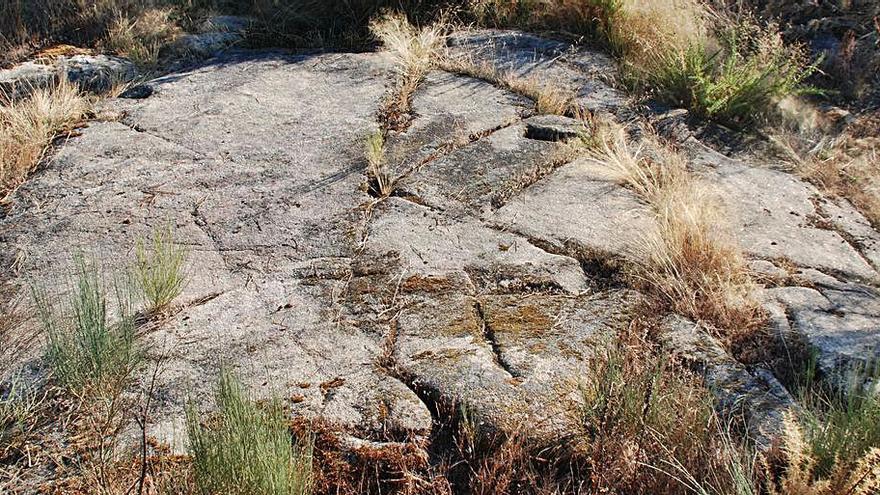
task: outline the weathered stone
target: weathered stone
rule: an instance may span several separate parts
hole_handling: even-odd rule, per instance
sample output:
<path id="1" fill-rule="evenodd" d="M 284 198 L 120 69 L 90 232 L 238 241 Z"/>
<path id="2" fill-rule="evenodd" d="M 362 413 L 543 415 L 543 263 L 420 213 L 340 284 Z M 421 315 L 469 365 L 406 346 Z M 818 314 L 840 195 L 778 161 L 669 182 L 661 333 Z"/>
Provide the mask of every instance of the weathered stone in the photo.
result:
<path id="1" fill-rule="evenodd" d="M 193 56 L 206 57 L 215 55 L 222 51 L 242 42 L 244 38 L 242 34 L 235 32 L 222 31 L 218 32 L 210 32 L 204 33 L 183 35 L 174 42 L 170 49 L 176 53 L 185 56 Z"/>
<path id="2" fill-rule="evenodd" d="M 140 99 L 147 98 L 152 95 L 154 91 L 151 85 L 145 84 L 140 84 L 129 88 L 119 95 L 120 98 L 136 99 Z"/>
<path id="3" fill-rule="evenodd" d="M 813 186 L 788 173 L 755 166 L 727 158 L 692 139 L 688 143 L 688 150 L 698 171 L 706 180 L 706 184 L 716 188 L 727 207 L 726 212 L 733 222 L 735 233 L 745 251 L 752 256 L 765 259 L 786 259 L 798 265 L 867 281 L 880 280 L 880 276 L 857 249 L 835 230 L 827 225 L 816 205 L 817 198 L 821 196 Z"/>
<path id="4" fill-rule="evenodd" d="M 569 257 L 550 254 L 530 244 L 526 239 L 512 234 L 491 229 L 472 219 L 455 220 L 437 211 L 396 198 L 390 198 L 386 207 L 375 214 L 375 219 L 371 222 L 366 247 L 371 252 L 380 253 L 391 251 L 398 252 L 406 277 L 416 273 L 422 276 L 444 275 L 456 271 L 470 274 L 477 289 L 500 292 L 533 289 L 560 291 L 576 294 L 587 289 L 587 281 L 578 263 Z"/>
<path id="5" fill-rule="evenodd" d="M 718 407 L 728 416 L 745 416 L 750 436 L 762 450 L 771 448 L 784 432 L 784 421 L 786 413 L 796 411 L 795 402 L 786 390 L 770 372 L 757 370 L 753 374 L 726 352 L 721 344 L 697 324 L 681 317 L 673 316 L 666 320 L 661 338 L 670 352 L 702 374 L 706 384 L 718 401 Z"/>
<path id="6" fill-rule="evenodd" d="M 16 100 L 27 96 L 32 93 L 35 89 L 45 88 L 57 82 L 57 73 L 55 68 L 51 66 L 33 62 L 26 62 L 9 69 L 4 69 L 0 70 L 0 95 L 7 99 Z"/>
<path id="7" fill-rule="evenodd" d="M 204 20 L 199 26 L 199 31 L 202 33 L 223 32 L 245 33 L 254 21 L 246 17 L 226 15 L 211 16 Z"/>
<path id="8" fill-rule="evenodd" d="M 75 83 L 86 90 L 94 92 L 104 92 L 109 90 L 116 84 L 120 84 L 134 79 L 139 74 L 136 66 L 130 61 L 123 58 L 105 55 L 73 55 L 75 56 L 61 58 L 57 63 L 61 70 L 71 82 Z"/>
<path id="9" fill-rule="evenodd" d="M 27 277 L 55 288 L 67 273 L 69 252 L 94 248 L 103 267 L 120 270 L 129 265 L 134 240 L 171 223 L 178 241 L 189 246 L 189 283 L 167 320 L 144 331 L 151 358 L 164 361 L 150 434 L 182 448 L 182 403 L 188 396 L 207 408 L 220 367 L 231 367 L 259 397 L 275 395 L 287 400 L 294 415 L 319 416 L 346 428 L 354 444 L 370 445 L 431 438 L 444 410 L 462 406 L 476 413 L 490 429 L 520 426 L 539 438 L 576 434 L 577 381 L 585 379 L 596 349 L 625 329 L 644 300 L 618 269 L 644 262 L 644 240 L 657 229 L 651 208 L 604 170 L 557 142 L 579 135 L 580 123 L 556 116 L 535 116 L 533 102 L 489 82 L 440 71 L 431 72 L 413 98 L 408 124 L 387 134 L 386 151 L 395 188 L 387 198 L 368 194 L 364 139 L 376 131 L 396 74 L 388 54 L 291 54 L 229 50 L 198 67 L 156 79 L 102 109 L 102 115 L 119 115 L 119 121 L 94 122 L 66 142 L 35 176 L 12 196 L 13 204 L 0 223 L 3 252 L 14 252 Z M 718 155 L 689 137 L 694 173 L 718 185 L 754 270 L 773 287 L 766 292 L 773 324 L 803 333 L 822 352 L 822 369 L 877 356 L 876 232 L 845 203 L 822 201 L 817 190 L 790 175 Z M 577 92 L 580 104 L 624 118 L 633 115 L 624 98 L 603 80 L 615 67 L 607 57 L 560 42 L 510 32 L 488 31 L 453 35 L 451 52 Z M 744 401 L 751 429 L 764 445 L 779 429 L 779 407 L 791 401 L 769 374 L 737 364 L 710 336 L 679 320 L 665 332 L 672 351 L 701 371 L 725 407 Z M 664 118 L 675 131 L 682 113 Z M 240 35 L 234 25 L 221 34 Z"/>
<path id="10" fill-rule="evenodd" d="M 186 34 L 176 39 L 168 49 L 174 55 L 186 58 L 191 57 L 210 57 L 218 54 L 223 51 L 243 43 L 247 32 L 254 21 L 245 17 L 225 15 L 215 15 L 207 18 L 199 24 L 197 33 Z"/>
<path id="11" fill-rule="evenodd" d="M 577 49 L 566 43 L 550 40 L 534 35 L 513 31 L 489 30 L 478 30 L 469 32 L 457 33 L 450 37 L 450 53 L 453 58 L 459 57 L 477 64 L 488 64 L 503 74 L 510 73 L 522 78 L 531 79 L 541 86 L 552 86 L 573 92 L 578 104 L 588 110 L 602 112 L 616 112 L 622 110 L 626 102 L 625 96 L 606 82 L 606 78 L 616 73 L 614 64 L 610 57 L 595 51 Z"/>
<path id="12" fill-rule="evenodd" d="M 531 114 L 533 104 L 527 99 L 496 87 L 485 81 L 438 71 L 428 73 L 424 86 L 415 93 L 411 106 L 415 117 L 404 133 L 390 135 L 387 140 L 387 154 L 389 166 L 395 176 L 401 175 L 433 155 L 441 154 L 445 147 L 463 145 L 478 137 L 517 122 Z"/>
<path id="13" fill-rule="evenodd" d="M 577 430 L 576 417 L 572 412 L 577 403 L 577 385 L 586 375 L 588 361 L 596 350 L 629 323 L 628 312 L 637 300 L 627 293 L 591 295 L 573 299 L 539 295 L 529 298 L 506 296 L 475 297 L 458 294 L 422 299 L 400 313 L 395 343 L 395 356 L 401 371 L 423 395 L 464 407 L 491 428 L 528 428 L 524 433 L 533 439 L 550 440 Z"/>
<path id="14" fill-rule="evenodd" d="M 530 182 L 553 168 L 557 160 L 559 149 L 556 144 L 524 139 L 525 125 L 520 123 L 502 129 L 444 156 L 438 158 L 419 168 L 400 182 L 399 187 L 403 194 L 415 196 L 419 201 L 436 208 L 458 212 L 469 211 L 477 215 L 486 214 Z"/>
<path id="15" fill-rule="evenodd" d="M 426 407 L 403 383 L 377 371 L 374 364 L 382 354 L 382 339 L 336 318 L 332 295 L 345 287 L 328 260 L 350 258 L 354 244 L 350 232 L 356 207 L 370 198 L 358 189 L 363 179 L 360 139 L 375 125 L 374 115 L 392 75 L 382 57 L 374 55 L 297 57 L 273 54 L 229 59 L 225 71 L 210 65 L 185 75 L 152 81 L 157 94 L 145 100 L 119 100 L 113 105 L 127 112 L 125 122 L 94 123 L 60 150 L 49 168 L 15 194 L 16 206 L 3 221 L 2 243 L 28 253 L 25 268 L 37 280 L 53 280 L 67 272 L 69 252 L 97 249 L 103 267 L 121 269 L 128 265 L 133 241 L 170 221 L 179 240 L 191 246 L 189 281 L 176 314 L 146 338 L 154 357 L 163 359 L 163 372 L 158 385 L 155 435 L 177 431 L 187 394 L 202 403 L 208 402 L 220 366 L 233 367 L 257 395 L 304 396 L 292 406 L 299 414 L 316 414 L 378 440 L 389 430 L 419 436 L 431 431 L 431 417 Z M 45 205 L 45 209 L 29 208 L 34 201 Z M 344 107 L 345 123 L 337 120 Z"/>
<path id="16" fill-rule="evenodd" d="M 584 160 L 579 160 L 558 168 L 555 173 L 539 181 L 512 198 L 491 217 L 491 221 L 500 228 L 543 242 L 555 252 L 583 251 L 582 255 L 599 259 L 618 260 L 640 260 L 641 255 L 638 249 L 643 237 L 649 235 L 655 227 L 649 208 L 630 191 L 620 186 L 604 172 Z"/>
<path id="17" fill-rule="evenodd" d="M 791 327 L 803 336 L 818 352 L 818 366 L 834 382 L 845 386 L 848 374 L 856 368 L 871 366 L 880 361 L 880 292 L 874 287 L 852 282 L 844 282 L 816 271 L 805 271 L 798 274 L 812 282 L 813 287 L 782 287 L 767 290 L 768 294 L 783 306 Z"/>
<path id="18" fill-rule="evenodd" d="M 566 117 L 555 115 L 543 115 L 530 118 L 526 124 L 526 128 L 525 137 L 538 140 L 559 142 L 565 141 L 583 136 L 586 132 L 584 125 L 576 120 Z"/>
<path id="19" fill-rule="evenodd" d="M 123 58 L 105 55 L 75 55 L 59 57 L 50 64 L 26 62 L 10 69 L 0 70 L 0 92 L 13 100 L 26 97 L 36 89 L 45 88 L 55 84 L 63 78 L 81 87 L 84 91 L 97 92 L 106 92 L 116 84 L 124 83 L 134 79 L 138 73 L 136 66 L 130 61 Z"/>

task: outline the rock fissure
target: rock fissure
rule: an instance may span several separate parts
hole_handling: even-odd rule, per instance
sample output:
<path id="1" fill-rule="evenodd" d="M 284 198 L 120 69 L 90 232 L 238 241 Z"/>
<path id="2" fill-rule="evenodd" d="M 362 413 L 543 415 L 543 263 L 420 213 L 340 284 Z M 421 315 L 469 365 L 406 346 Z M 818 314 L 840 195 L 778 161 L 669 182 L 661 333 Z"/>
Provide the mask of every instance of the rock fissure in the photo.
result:
<path id="1" fill-rule="evenodd" d="M 407 168 L 395 181 L 397 183 L 401 182 L 431 163 L 451 154 L 460 149 L 475 143 L 492 135 L 497 132 L 510 127 L 523 119 L 517 118 L 493 127 L 469 134 L 464 142 L 459 139 L 452 139 L 444 142 L 438 146 L 436 150 Z"/>
<path id="2" fill-rule="evenodd" d="M 492 208 L 496 210 L 502 207 L 518 194 L 523 191 L 534 185 L 555 171 L 555 170 L 571 161 L 570 157 L 566 156 L 559 156 L 547 161 L 535 165 L 534 169 L 516 178 L 508 183 L 504 188 L 493 195 L 490 201 Z"/>
<path id="3" fill-rule="evenodd" d="M 207 158 L 206 154 L 186 146 L 181 143 L 168 138 L 160 134 L 148 131 L 136 123 L 129 122 L 124 116 L 117 121 L 138 133 L 147 135 L 160 140 L 177 148 L 183 149 L 191 153 L 200 158 Z"/>
<path id="4" fill-rule="evenodd" d="M 481 303 L 479 299 L 475 299 L 473 306 L 473 310 L 481 332 L 486 342 L 491 347 L 495 364 L 507 373 L 512 378 L 517 379 L 522 378 L 517 371 L 513 369 L 505 359 L 501 348 L 497 340 L 493 329 L 487 320 Z"/>
<path id="5" fill-rule="evenodd" d="M 808 218 L 808 221 L 815 227 L 834 232 L 840 236 L 866 264 L 876 271 L 880 271 L 880 267 L 870 257 L 866 255 L 864 244 L 850 232 L 840 227 L 837 223 L 833 221 L 823 207 L 820 198 L 813 196 L 810 198 L 815 209 L 816 217 Z M 880 278 L 870 281 L 875 284 L 880 284 Z"/>

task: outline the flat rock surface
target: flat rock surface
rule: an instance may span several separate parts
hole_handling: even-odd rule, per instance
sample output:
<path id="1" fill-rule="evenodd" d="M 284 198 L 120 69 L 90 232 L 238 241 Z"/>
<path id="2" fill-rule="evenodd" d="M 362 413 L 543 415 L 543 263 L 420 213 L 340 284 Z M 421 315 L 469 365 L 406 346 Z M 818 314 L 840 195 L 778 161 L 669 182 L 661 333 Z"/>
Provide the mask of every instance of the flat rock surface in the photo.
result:
<path id="1" fill-rule="evenodd" d="M 135 240 L 170 224 L 178 241 L 189 247 L 188 284 L 169 318 L 147 332 L 151 358 L 162 362 L 153 435 L 180 447 L 184 400 L 190 396 L 207 408 L 220 368 L 233 367 L 259 395 L 287 398 L 295 415 L 319 416 L 348 427 L 359 439 L 384 442 L 427 438 L 439 422 L 439 404 L 461 404 L 497 428 L 527 423 L 535 436 L 571 431 L 573 395 L 597 348 L 628 326 L 646 296 L 624 285 L 618 272 L 641 261 L 644 236 L 656 228 L 650 208 L 594 164 L 571 157 L 558 139 L 573 132 L 571 120 L 534 115 L 534 102 L 487 82 L 440 71 L 431 72 L 413 99 L 410 127 L 387 137 L 388 156 L 397 189 L 386 199 L 370 195 L 363 148 L 366 137 L 378 130 L 378 112 L 396 81 L 390 57 L 380 53 L 299 55 L 233 50 L 197 67 L 147 82 L 151 92 L 108 102 L 102 112 L 118 119 L 92 123 L 69 141 L 14 195 L 12 207 L 0 221 L 0 244 L 16 258 L 21 282 L 30 279 L 60 291 L 73 251 L 90 251 L 106 270 L 123 270 L 131 261 Z M 825 204 L 815 189 L 792 176 L 694 147 L 694 170 L 717 186 L 731 210 L 736 233 L 752 261 L 779 284 L 766 295 L 784 308 L 787 322 L 836 361 L 880 356 L 876 286 L 876 232 L 850 207 Z M 604 78 L 614 70 L 606 56 L 525 34 L 491 32 L 463 35 L 452 44 L 509 70 L 571 87 L 585 107 L 625 117 L 627 102 Z M 759 429 L 778 419 L 772 380 L 758 378 L 715 345 L 706 348 L 697 330 L 680 326 L 673 341 L 699 363 L 709 384 L 730 392 L 724 397 L 765 400 Z M 790 270 L 814 270 L 813 281 L 790 276 Z"/>

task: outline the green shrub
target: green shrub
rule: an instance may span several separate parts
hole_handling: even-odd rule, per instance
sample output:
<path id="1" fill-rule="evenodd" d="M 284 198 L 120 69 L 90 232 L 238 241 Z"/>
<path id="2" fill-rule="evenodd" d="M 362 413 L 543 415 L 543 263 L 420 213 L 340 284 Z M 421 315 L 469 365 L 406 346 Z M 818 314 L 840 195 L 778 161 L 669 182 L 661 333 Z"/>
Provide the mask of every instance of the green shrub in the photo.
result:
<path id="1" fill-rule="evenodd" d="M 105 289 L 94 263 L 88 263 L 81 254 L 74 257 L 75 268 L 74 281 L 68 305 L 60 312 L 53 307 L 43 289 L 35 287 L 33 291 L 38 316 L 48 337 L 46 360 L 53 370 L 54 378 L 64 387 L 74 392 L 78 392 L 95 387 L 102 390 L 105 386 L 118 387 L 141 361 L 142 353 L 135 343 L 135 327 L 129 285 L 125 280 L 116 281 L 115 288 L 118 317 L 114 322 L 110 319 Z"/>
<path id="2" fill-rule="evenodd" d="M 173 240 L 171 226 L 155 231 L 151 244 L 139 238 L 135 249 L 136 259 L 135 271 L 141 289 L 148 305 L 148 312 L 155 312 L 164 309 L 183 291 L 186 281 L 186 276 L 183 269 L 188 253 L 186 248 L 177 244 Z"/>
<path id="3" fill-rule="evenodd" d="M 806 378 L 797 391 L 797 395 L 803 410 L 799 418 L 810 455 L 814 461 L 813 475 L 817 478 L 823 478 L 832 474 L 838 464 L 851 468 L 870 448 L 880 448 L 880 399 L 866 384 L 880 376 L 879 369 L 852 369 L 847 385 L 844 389 L 815 381 L 815 356 L 807 368 Z"/>
<path id="4" fill-rule="evenodd" d="M 816 69 L 807 63 L 806 55 L 799 46 L 785 46 L 775 26 L 761 28 L 748 20 L 740 25 L 719 33 L 718 40 L 721 46 L 714 50 L 703 44 L 691 44 L 682 49 L 657 52 L 661 60 L 651 69 L 643 71 L 636 67 L 629 67 L 628 71 L 638 82 L 656 90 L 657 94 L 664 100 L 690 109 L 699 116 L 738 126 L 753 122 L 756 118 L 769 116 L 775 112 L 774 104 L 787 96 L 813 92 L 802 83 Z"/>
<path id="5" fill-rule="evenodd" d="M 196 483 L 201 492 L 208 494 L 275 495 L 304 495 L 311 492 L 312 480 L 311 470 L 312 454 L 311 440 L 307 438 L 294 443 L 286 422 L 284 411 L 278 400 L 262 406 L 249 397 L 237 379 L 229 371 L 222 371 L 216 395 L 218 413 L 203 423 L 193 403 L 187 406 L 187 427 Z"/>

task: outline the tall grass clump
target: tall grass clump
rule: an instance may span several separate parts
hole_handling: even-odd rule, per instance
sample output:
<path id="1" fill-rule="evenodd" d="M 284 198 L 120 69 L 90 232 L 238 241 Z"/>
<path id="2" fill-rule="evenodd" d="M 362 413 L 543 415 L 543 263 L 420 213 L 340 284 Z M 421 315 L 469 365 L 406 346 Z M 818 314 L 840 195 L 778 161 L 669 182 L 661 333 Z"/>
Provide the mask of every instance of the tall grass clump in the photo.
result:
<path id="1" fill-rule="evenodd" d="M 64 80 L 49 88 L 35 90 L 27 99 L 0 103 L 0 200 L 21 184 L 29 173 L 33 171 L 44 157 L 54 138 L 68 130 L 83 119 L 90 110 L 90 102 L 74 84 Z"/>
<path id="2" fill-rule="evenodd" d="M 716 415 L 712 396 L 698 378 L 652 350 L 647 343 L 631 336 L 622 336 L 607 345 L 594 359 L 580 386 L 582 404 L 580 418 L 583 429 L 583 449 L 589 464 L 592 493 L 658 493 L 671 494 L 704 493 L 740 495 L 758 493 L 757 464 L 746 446 L 734 441 L 727 425 Z"/>
<path id="3" fill-rule="evenodd" d="M 658 153 L 653 157 L 629 143 L 625 130 L 615 126 L 609 126 L 597 132 L 593 149 L 588 152 L 589 160 L 605 169 L 644 200 L 652 208 L 657 228 L 644 234 L 639 255 L 640 265 L 633 274 L 636 280 L 657 294 L 678 312 L 699 321 L 705 321 L 724 329 L 742 331 L 756 328 L 762 320 L 760 307 L 754 295 L 757 288 L 751 277 L 744 258 L 734 239 L 725 231 L 723 209 L 707 184 L 695 178 L 688 172 L 685 158 L 664 146 L 655 138 L 648 136 L 647 141 Z"/>
<path id="4" fill-rule="evenodd" d="M 102 42 L 103 47 L 113 52 L 130 59 L 140 66 L 148 69 L 157 66 L 161 49 L 176 38 L 182 32 L 173 19 L 173 11 L 169 8 L 152 8 L 144 11 L 132 17 L 122 13 L 112 21 Z"/>
<path id="5" fill-rule="evenodd" d="M 281 405 L 276 400 L 262 406 L 250 398 L 237 379 L 228 371 L 222 371 L 216 394 L 217 414 L 203 421 L 192 403 L 187 408 L 187 423 L 195 480 L 200 492 L 207 494 L 219 493 L 247 495 L 305 495 L 311 493 L 312 481 L 312 447 L 310 438 L 303 438 L 294 443 Z"/>
<path id="6" fill-rule="evenodd" d="M 143 355 L 135 340 L 135 326 L 130 291 L 125 281 L 116 281 L 116 319 L 111 319 L 105 287 L 94 263 L 88 263 L 82 254 L 74 256 L 75 271 L 67 305 L 59 310 L 50 303 L 44 289 L 35 287 L 33 291 L 38 316 L 46 333 L 48 340 L 46 359 L 53 372 L 53 376 L 58 383 L 75 394 L 83 391 L 117 389 L 138 365 Z"/>
<path id="7" fill-rule="evenodd" d="M 147 313 L 153 313 L 165 309 L 180 295 L 186 285 L 186 275 L 183 268 L 188 255 L 188 250 L 183 246 L 175 243 L 170 225 L 154 232 L 152 240 L 148 242 L 143 239 L 139 239 L 135 248 L 136 261 L 135 266 L 135 273 L 147 303 Z"/>

